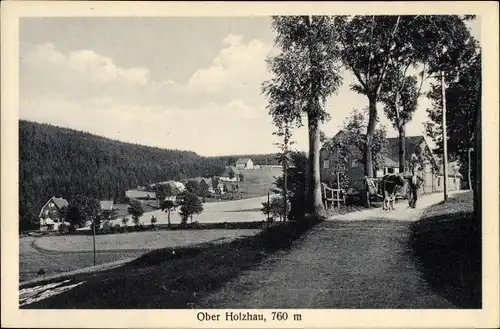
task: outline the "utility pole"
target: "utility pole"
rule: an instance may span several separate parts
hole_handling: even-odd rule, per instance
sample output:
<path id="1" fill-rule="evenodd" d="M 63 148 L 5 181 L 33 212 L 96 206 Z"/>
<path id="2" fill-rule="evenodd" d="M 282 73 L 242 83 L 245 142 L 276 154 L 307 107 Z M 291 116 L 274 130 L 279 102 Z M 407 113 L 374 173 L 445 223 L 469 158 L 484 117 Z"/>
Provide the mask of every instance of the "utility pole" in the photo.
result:
<path id="1" fill-rule="evenodd" d="M 268 190 L 267 207 L 268 207 L 267 212 L 267 218 L 268 228 L 270 225 L 270 208 L 271 210 L 270 205 L 270 191 Z"/>
<path id="2" fill-rule="evenodd" d="M 443 150 L 443 171 L 444 177 L 443 181 L 444 185 L 443 184 L 444 190 L 444 201 L 447 201 L 448 197 L 447 188 L 447 178 L 448 180 L 447 169 L 448 162 L 447 155 L 447 135 L 446 112 L 446 92 L 444 72 L 445 71 L 441 70 L 441 78 L 442 100 L 442 128 Z"/>
<path id="3" fill-rule="evenodd" d="M 96 230 L 95 225 L 96 227 L 95 219 L 94 217 L 92 225 L 93 227 L 93 259 L 94 267 L 96 264 L 96 245 L 95 241 L 96 235 Z"/>
<path id="4" fill-rule="evenodd" d="M 471 154 L 472 148 L 469 147 L 468 152 L 468 189 L 471 190 L 472 190 L 471 172 Z"/>
<path id="5" fill-rule="evenodd" d="M 287 219 L 287 159 L 285 155 L 284 164 L 284 220 L 286 223 Z"/>

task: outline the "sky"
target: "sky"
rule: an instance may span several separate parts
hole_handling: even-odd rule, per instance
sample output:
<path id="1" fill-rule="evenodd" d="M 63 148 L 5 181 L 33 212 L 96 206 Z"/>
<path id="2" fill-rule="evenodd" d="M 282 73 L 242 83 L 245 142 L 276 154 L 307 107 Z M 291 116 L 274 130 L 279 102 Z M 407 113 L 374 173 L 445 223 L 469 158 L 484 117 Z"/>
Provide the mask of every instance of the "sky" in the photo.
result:
<path id="1" fill-rule="evenodd" d="M 20 119 L 76 129 L 127 142 L 172 149 L 191 150 L 201 155 L 258 154 L 276 152 L 274 129 L 267 108 L 267 100 L 261 93 L 261 83 L 271 77 L 264 61 L 273 48 L 275 35 L 268 17 L 169 17 L 155 18 L 125 17 L 88 18 L 69 17 L 65 18 L 20 18 Z M 327 136 L 334 136 L 353 109 L 365 109 L 369 103 L 366 97 L 349 90 L 356 77 L 344 70 L 342 87 L 326 102 L 326 110 L 332 118 L 321 127 Z M 426 110 L 431 104 L 421 96 L 418 109 L 407 127 L 407 136 L 424 134 L 423 122 L 427 120 Z M 307 132 L 305 127 L 294 131 L 295 148 L 307 151 Z M 396 137 L 397 133 L 385 117 L 379 105 L 380 124 L 388 126 L 388 137 Z M 480 41 L 479 21 L 470 24 L 472 34 Z"/>

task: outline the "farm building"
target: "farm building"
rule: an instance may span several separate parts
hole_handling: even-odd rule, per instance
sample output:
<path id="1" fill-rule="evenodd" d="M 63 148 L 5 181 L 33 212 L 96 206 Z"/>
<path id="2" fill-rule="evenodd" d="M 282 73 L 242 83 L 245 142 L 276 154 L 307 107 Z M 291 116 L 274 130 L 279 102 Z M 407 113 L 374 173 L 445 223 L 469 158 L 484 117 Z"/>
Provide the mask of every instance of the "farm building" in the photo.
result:
<path id="1" fill-rule="evenodd" d="M 66 199 L 62 198 L 51 197 L 42 208 L 39 215 L 40 223 L 40 231 L 57 231 L 60 225 L 64 223 L 68 225 L 70 223 L 64 222 L 64 210 L 68 208 L 69 204 Z"/>
<path id="2" fill-rule="evenodd" d="M 129 204 L 114 204 L 113 207 L 113 212 L 112 219 L 123 217 L 127 215 L 128 215 L 128 210 L 130 206 Z"/>
<path id="3" fill-rule="evenodd" d="M 408 136 L 405 140 L 405 167 L 409 169 L 412 165 L 416 165 L 416 174 L 423 178 L 424 183 L 421 187 L 420 193 L 428 193 L 443 190 L 443 174 L 442 167 L 436 159 L 428 145 L 424 136 Z M 363 188 L 364 170 L 364 165 L 362 159 L 362 153 L 354 147 L 351 147 L 346 159 L 347 167 L 347 177 L 349 186 L 359 191 Z M 374 177 L 379 178 L 389 173 L 399 173 L 399 138 L 387 138 L 386 153 L 382 160 L 383 166 L 375 170 Z M 336 185 L 336 169 L 335 167 L 337 154 L 328 147 L 323 147 L 320 153 L 320 164 L 321 180 L 328 185 L 332 186 Z M 448 190 L 451 191 L 460 189 L 462 178 L 455 166 L 451 165 L 448 171 Z M 338 138 L 342 136 L 343 132 L 341 131 L 332 138 Z"/>
<path id="4" fill-rule="evenodd" d="M 114 202 L 110 200 L 111 201 L 106 200 L 105 201 L 101 201 L 99 202 L 100 206 L 100 211 L 103 212 L 108 211 L 112 211 L 114 208 Z"/>
<path id="5" fill-rule="evenodd" d="M 239 169 L 253 169 L 254 167 L 253 161 L 249 158 L 239 158 L 236 162 L 235 167 Z"/>
<path id="6" fill-rule="evenodd" d="M 232 166 L 227 166 L 222 174 L 219 178 L 221 181 L 225 181 L 230 182 L 230 181 L 234 182 L 238 182 L 240 178 L 240 176 L 239 178 L 240 172 L 236 167 Z"/>

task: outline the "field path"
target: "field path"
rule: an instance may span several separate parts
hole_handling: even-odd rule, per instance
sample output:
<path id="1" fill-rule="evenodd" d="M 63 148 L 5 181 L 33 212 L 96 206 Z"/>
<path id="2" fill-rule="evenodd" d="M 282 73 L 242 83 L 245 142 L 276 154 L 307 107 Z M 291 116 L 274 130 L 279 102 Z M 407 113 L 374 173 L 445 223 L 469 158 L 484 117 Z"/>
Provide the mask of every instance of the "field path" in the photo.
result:
<path id="1" fill-rule="evenodd" d="M 442 193 L 422 197 L 419 201 L 418 209 L 408 209 L 406 201 L 399 202 L 396 211 L 388 212 L 378 209 L 374 209 L 333 217 L 315 227 L 309 232 L 288 252 L 273 256 L 256 268 L 247 272 L 229 283 L 219 291 L 206 297 L 197 305 L 201 308 L 404 308 L 455 308 L 450 302 L 432 292 L 418 270 L 407 247 L 411 222 L 417 220 L 424 208 L 442 200 Z"/>

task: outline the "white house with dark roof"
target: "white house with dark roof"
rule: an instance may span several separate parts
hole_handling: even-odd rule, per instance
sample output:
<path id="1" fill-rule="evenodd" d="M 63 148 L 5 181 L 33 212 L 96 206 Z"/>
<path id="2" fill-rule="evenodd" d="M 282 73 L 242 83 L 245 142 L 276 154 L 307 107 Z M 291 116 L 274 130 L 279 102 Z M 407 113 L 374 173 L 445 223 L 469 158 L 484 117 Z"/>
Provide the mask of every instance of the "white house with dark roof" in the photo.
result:
<path id="1" fill-rule="evenodd" d="M 69 223 L 64 221 L 64 216 L 63 211 L 67 210 L 69 204 L 66 199 L 62 198 L 51 197 L 42 208 L 39 214 L 40 231 L 57 231 L 62 223 L 69 225 Z"/>
<path id="2" fill-rule="evenodd" d="M 235 167 L 239 169 L 253 169 L 254 167 L 253 161 L 249 158 L 239 158 L 236 162 Z"/>

